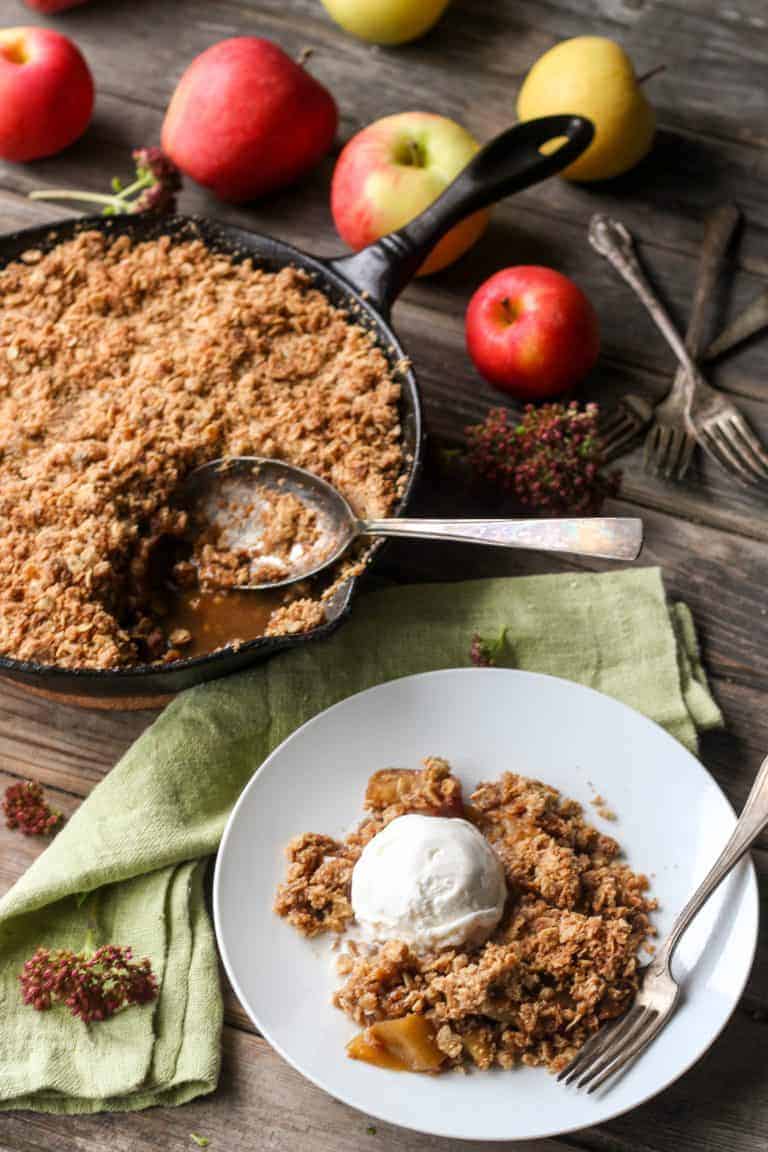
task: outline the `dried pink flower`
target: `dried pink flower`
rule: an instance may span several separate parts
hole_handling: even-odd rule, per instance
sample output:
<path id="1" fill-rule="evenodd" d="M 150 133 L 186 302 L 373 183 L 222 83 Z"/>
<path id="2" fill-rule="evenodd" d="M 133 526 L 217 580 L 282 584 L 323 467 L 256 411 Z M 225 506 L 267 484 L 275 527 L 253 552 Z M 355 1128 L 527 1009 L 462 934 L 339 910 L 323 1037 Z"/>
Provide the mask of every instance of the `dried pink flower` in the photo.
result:
<path id="1" fill-rule="evenodd" d="M 158 985 L 148 958 L 134 962 L 131 947 L 104 945 L 92 953 L 76 953 L 67 949 L 49 950 L 41 947 L 25 963 L 20 978 L 23 1003 L 45 1012 L 56 1004 L 66 1004 L 73 1016 L 87 1023 L 105 1020 L 129 1005 L 149 1003 L 157 997 Z"/>
<path id="2" fill-rule="evenodd" d="M 63 814 L 50 808 L 45 799 L 42 787 L 39 783 L 31 781 L 20 781 L 8 786 L 4 794 L 2 805 L 7 827 L 11 829 L 18 829 L 28 836 L 46 836 L 54 832 L 64 820 Z"/>
<path id="3" fill-rule="evenodd" d="M 575 401 L 566 405 L 558 403 L 526 406 L 522 418 L 516 419 L 510 410 L 502 408 L 490 409 L 483 423 L 467 428 L 469 462 L 479 475 L 504 490 L 513 493 L 520 503 L 555 515 L 597 513 L 607 495 L 616 489 L 619 475 L 607 477 L 601 474 L 602 454 L 598 431 L 599 410 L 597 404 L 588 404 L 582 409 Z"/>
<path id="4" fill-rule="evenodd" d="M 136 167 L 137 181 L 147 181 L 146 186 L 139 196 L 133 201 L 131 212 L 169 213 L 176 210 L 176 197 L 182 186 L 181 174 L 173 163 L 159 147 L 136 149 L 132 154 Z"/>

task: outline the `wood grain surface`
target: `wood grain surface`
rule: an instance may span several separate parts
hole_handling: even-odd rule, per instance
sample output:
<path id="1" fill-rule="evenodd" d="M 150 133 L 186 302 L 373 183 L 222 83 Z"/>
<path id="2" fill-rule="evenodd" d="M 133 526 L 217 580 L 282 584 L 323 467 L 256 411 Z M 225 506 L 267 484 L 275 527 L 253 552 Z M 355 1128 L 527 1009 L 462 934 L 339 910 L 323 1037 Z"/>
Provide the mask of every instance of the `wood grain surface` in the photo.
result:
<path id="1" fill-rule="evenodd" d="M 82 140 L 60 157 L 24 167 L 0 164 L 0 231 L 63 218 L 69 211 L 26 199 L 29 189 L 53 185 L 103 190 L 113 174 L 129 176 L 129 148 L 157 142 L 164 106 L 182 70 L 194 55 L 225 35 L 271 35 L 293 54 L 312 48 L 308 68 L 336 94 L 342 112 L 339 145 L 360 126 L 389 112 L 420 108 L 456 117 L 483 139 L 513 122 L 517 86 L 534 58 L 560 38 L 589 32 L 613 36 L 628 48 L 640 73 L 663 63 L 667 69 L 648 83 L 661 129 L 653 153 L 634 172 L 605 186 L 577 187 L 555 180 L 499 205 L 485 239 L 453 269 L 408 288 L 393 315 L 423 388 L 432 451 L 418 509 L 435 514 L 479 514 L 491 508 L 441 454 L 498 398 L 474 373 L 463 348 L 463 313 L 470 291 L 504 263 L 550 263 L 579 280 L 599 308 L 604 349 L 587 391 L 609 407 L 628 389 L 658 399 L 670 383 L 674 359 L 626 288 L 586 243 L 586 221 L 599 208 L 623 219 L 638 237 L 641 255 L 680 326 L 685 327 L 705 214 L 725 198 L 735 199 L 746 219 L 717 296 L 715 331 L 768 282 L 768 9 L 760 0 L 516 0 L 455 0 L 438 29 L 421 42 L 395 51 L 365 46 L 335 29 L 316 0 L 98 0 L 57 18 L 41 18 L 18 0 L 0 0 L 0 25 L 49 22 L 78 40 L 94 71 L 99 96 L 93 124 Z M 702 637 L 707 667 L 728 728 L 705 739 L 701 756 L 735 805 L 741 804 L 768 743 L 767 494 L 741 489 L 707 462 L 699 462 L 686 482 L 675 487 L 644 474 L 639 450 L 624 458 L 621 494 L 609 510 L 643 515 L 648 540 L 642 562 L 662 564 L 669 593 L 690 603 Z M 208 1138 L 212 1152 L 254 1149 L 312 1152 L 446 1152 L 453 1144 L 378 1125 L 327 1097 L 300 1078 L 257 1037 L 231 994 L 227 998 L 224 1071 L 218 1092 L 181 1109 L 83 1118 L 59 1118 L 20 1113 L 0 1115 L 0 1152 L 136 1152 L 193 1149 L 192 1131 Z M 523 1152 L 757 1152 L 768 1147 L 768 928 L 763 927 L 755 968 L 740 1007 L 709 1055 L 667 1092 L 623 1118 L 560 1140 L 516 1145 Z M 69 814 L 153 718 L 152 712 L 101 714 L 39 699 L 0 682 L 0 790 L 11 778 L 38 778 Z M 233 210 L 188 186 L 181 209 L 209 214 L 279 236 L 324 256 L 340 250 L 327 207 L 332 156 L 304 183 L 257 205 Z M 587 563 L 403 542 L 392 547 L 379 577 L 398 581 L 571 570 Z M 731 394 L 768 441 L 768 337 L 759 338 L 712 370 L 712 381 Z M 41 849 L 39 843 L 1 829 L 0 890 L 8 888 Z M 763 902 L 768 901 L 768 839 L 756 854 Z"/>

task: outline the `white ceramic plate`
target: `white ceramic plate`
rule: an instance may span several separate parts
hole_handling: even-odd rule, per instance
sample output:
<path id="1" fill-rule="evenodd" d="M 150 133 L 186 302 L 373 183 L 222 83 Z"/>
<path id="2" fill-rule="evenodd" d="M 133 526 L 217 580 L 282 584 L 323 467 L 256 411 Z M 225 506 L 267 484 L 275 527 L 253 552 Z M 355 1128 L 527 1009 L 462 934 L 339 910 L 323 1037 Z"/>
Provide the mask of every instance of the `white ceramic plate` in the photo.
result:
<path id="1" fill-rule="evenodd" d="M 560 1085 L 544 1069 L 523 1069 L 431 1077 L 385 1071 L 346 1058 L 344 1045 L 358 1029 L 329 1003 L 334 978 L 327 942 L 309 942 L 271 912 L 275 888 L 284 871 L 284 846 L 293 835 L 310 830 L 342 836 L 360 817 L 364 788 L 371 772 L 387 766 L 416 767 L 428 753 L 447 757 L 468 793 L 476 783 L 510 770 L 541 779 L 587 805 L 598 791 L 618 816 L 618 823 L 593 822 L 619 839 L 633 868 L 648 873 L 661 907 L 656 921 L 662 934 L 718 853 L 734 824 L 734 814 L 717 785 L 699 762 L 661 728 L 615 700 L 573 683 L 541 675 L 500 669 L 460 669 L 401 678 L 349 698 L 306 723 L 272 753 L 244 790 L 228 823 L 217 862 L 214 887 L 215 923 L 223 960 L 234 989 L 257 1028 L 289 1063 L 332 1096 L 378 1119 L 438 1136 L 482 1140 L 520 1140 L 552 1136 L 602 1122 L 643 1102 L 674 1081 L 705 1052 L 727 1022 L 742 992 L 753 959 L 758 921 L 757 889 L 752 864 L 743 863 L 704 909 L 679 948 L 678 970 L 684 972 L 685 999 L 673 1020 L 648 1051 L 613 1089 L 588 1098 Z"/>

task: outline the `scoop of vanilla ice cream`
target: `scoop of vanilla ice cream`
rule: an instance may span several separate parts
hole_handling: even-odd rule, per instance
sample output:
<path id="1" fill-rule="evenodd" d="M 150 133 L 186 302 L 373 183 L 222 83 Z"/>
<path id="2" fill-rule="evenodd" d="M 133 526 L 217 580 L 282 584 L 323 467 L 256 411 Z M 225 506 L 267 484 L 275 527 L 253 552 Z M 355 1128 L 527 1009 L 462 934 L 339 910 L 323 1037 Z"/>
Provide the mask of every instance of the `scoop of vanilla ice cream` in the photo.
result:
<path id="1" fill-rule="evenodd" d="M 502 916 L 507 893 L 502 865 L 484 837 L 473 825 L 464 819 L 408 814 L 394 819 L 366 845 L 352 873 L 351 904 L 363 936 L 374 941 L 400 939 L 419 952 L 439 947 L 482 943 L 492 932 Z"/>

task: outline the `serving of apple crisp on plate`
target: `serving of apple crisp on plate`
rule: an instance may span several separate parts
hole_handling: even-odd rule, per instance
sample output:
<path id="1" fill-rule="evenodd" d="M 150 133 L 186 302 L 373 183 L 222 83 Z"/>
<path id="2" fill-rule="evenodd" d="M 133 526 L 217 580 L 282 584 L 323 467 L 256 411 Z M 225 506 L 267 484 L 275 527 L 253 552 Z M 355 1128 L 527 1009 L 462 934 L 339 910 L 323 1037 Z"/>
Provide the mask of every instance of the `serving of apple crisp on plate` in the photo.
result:
<path id="1" fill-rule="evenodd" d="M 214 881 L 214 915 L 221 956 L 235 993 L 259 1032 L 298 1070 L 337 1099 L 381 1120 L 444 1137 L 484 1140 L 538 1139 L 597 1124 L 646 1100 L 681 1075 L 709 1046 L 735 1007 L 750 968 L 757 922 L 756 882 L 748 865 L 712 897 L 679 947 L 685 998 L 664 1031 L 608 1094 L 576 1094 L 547 1073 L 561 1067 L 600 1025 L 624 1012 L 636 994 L 639 970 L 707 868 L 714 839 L 725 841 L 734 824 L 734 813 L 708 773 L 679 742 L 628 706 L 574 683 L 532 673 L 491 667 L 430 672 L 384 683 L 334 705 L 302 725 L 269 755 L 238 801 L 222 840 Z"/>
<path id="2" fill-rule="evenodd" d="M 288 872 L 278 891 L 275 910 L 308 936 L 360 927 L 367 941 L 350 940 L 336 963 L 343 980 L 333 1002 L 364 1029 L 347 1047 L 349 1056 L 388 1068 L 431 1073 L 462 1065 L 512 1067 L 520 1062 L 560 1070 L 594 1030 L 627 1010 L 637 990 L 638 948 L 652 933 L 647 877 L 635 874 L 620 857 L 619 844 L 584 821 L 581 806 L 543 783 L 511 773 L 478 786 L 466 802 L 446 760 L 430 756 L 421 770 L 381 770 L 370 777 L 365 796 L 366 820 L 343 841 L 307 832 L 288 845 Z"/>

